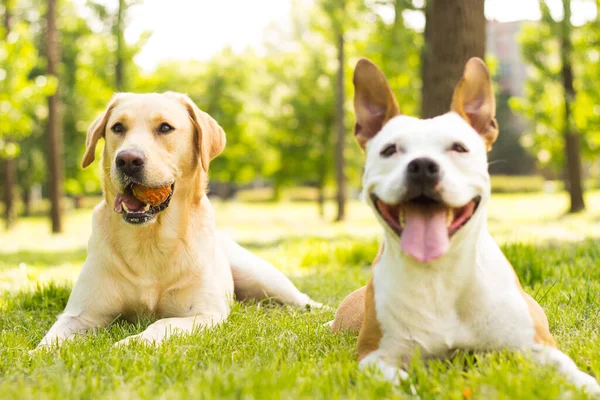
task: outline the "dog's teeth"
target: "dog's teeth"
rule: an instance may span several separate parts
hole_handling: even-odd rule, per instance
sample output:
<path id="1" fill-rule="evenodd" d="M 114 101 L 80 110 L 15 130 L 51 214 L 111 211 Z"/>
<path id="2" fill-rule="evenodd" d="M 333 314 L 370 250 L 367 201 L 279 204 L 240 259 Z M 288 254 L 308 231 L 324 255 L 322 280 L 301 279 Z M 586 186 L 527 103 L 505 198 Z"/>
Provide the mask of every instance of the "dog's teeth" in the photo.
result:
<path id="1" fill-rule="evenodd" d="M 447 227 L 450 227 L 454 219 L 454 213 L 453 209 L 449 209 L 447 213 Z"/>
<path id="2" fill-rule="evenodd" d="M 144 211 L 149 211 L 150 207 L 151 207 L 150 204 L 146 204 L 144 208 Z"/>
<path id="3" fill-rule="evenodd" d="M 121 204 L 123 209 L 125 212 L 129 212 L 129 210 L 126 205 L 125 202 L 122 202 Z"/>

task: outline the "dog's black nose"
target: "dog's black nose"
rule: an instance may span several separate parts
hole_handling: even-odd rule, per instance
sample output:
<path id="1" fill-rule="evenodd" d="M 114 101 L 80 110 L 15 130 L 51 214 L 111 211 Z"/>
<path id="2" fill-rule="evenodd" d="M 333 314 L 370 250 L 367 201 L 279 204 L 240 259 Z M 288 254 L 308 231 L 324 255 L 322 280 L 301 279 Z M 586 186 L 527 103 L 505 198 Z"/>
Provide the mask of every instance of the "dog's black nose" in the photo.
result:
<path id="1" fill-rule="evenodd" d="M 126 150 L 118 153 L 116 159 L 116 165 L 118 169 L 122 172 L 127 175 L 133 175 L 139 172 L 143 167 L 145 162 L 145 158 L 143 154 L 139 152 L 131 150 Z"/>
<path id="2" fill-rule="evenodd" d="M 433 184 L 438 182 L 440 177 L 440 171 L 439 164 L 433 160 L 429 158 L 416 158 L 409 163 L 407 167 L 407 175 L 410 180 L 414 182 L 428 183 Z"/>

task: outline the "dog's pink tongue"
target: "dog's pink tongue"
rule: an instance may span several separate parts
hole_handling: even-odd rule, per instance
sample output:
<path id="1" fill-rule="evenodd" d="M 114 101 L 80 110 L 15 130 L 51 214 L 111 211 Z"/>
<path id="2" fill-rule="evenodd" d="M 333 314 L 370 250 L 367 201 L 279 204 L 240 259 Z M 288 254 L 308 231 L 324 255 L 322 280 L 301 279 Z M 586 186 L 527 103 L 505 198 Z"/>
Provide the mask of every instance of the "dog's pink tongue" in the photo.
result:
<path id="1" fill-rule="evenodd" d="M 420 262 L 426 263 L 434 260 L 445 254 L 449 247 L 449 237 L 446 224 L 446 210 L 442 208 L 433 210 L 410 207 L 405 211 L 405 223 L 401 237 L 401 246 L 404 251 Z"/>
<path id="2" fill-rule="evenodd" d="M 133 196 L 120 193 L 115 197 L 114 206 L 114 210 L 118 213 L 122 213 L 123 209 L 122 204 L 124 203 L 129 211 L 139 211 L 145 207 L 144 203 L 143 203 Z"/>

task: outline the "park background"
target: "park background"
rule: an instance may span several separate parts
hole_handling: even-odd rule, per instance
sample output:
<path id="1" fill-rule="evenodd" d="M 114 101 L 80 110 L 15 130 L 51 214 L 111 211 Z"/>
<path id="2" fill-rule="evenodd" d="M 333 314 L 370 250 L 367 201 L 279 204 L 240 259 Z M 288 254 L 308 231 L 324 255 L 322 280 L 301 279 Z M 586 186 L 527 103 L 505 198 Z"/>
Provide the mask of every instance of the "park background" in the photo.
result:
<path id="1" fill-rule="evenodd" d="M 600 0 L 224 0 L 220 1 L 108 0 L 1 0 L 0 11 L 0 209 L 4 222 L 0 230 L 0 381 L 0 392 L 14 398 L 112 398 L 210 396 L 356 398 L 395 396 L 469 398 L 473 392 L 484 398 L 556 398 L 569 388 L 555 373 L 535 370 L 523 360 L 509 355 L 465 356 L 450 364 L 414 365 L 415 379 L 398 389 L 356 372 L 353 335 L 331 337 L 321 325 L 333 316 L 331 309 L 309 313 L 237 304 L 231 320 L 214 335 L 192 337 L 157 350 L 111 350 L 111 342 L 144 327 L 116 323 L 93 338 L 66 345 L 58 360 L 50 354 L 39 355 L 31 362 L 26 356 L 62 309 L 85 256 L 91 225 L 91 209 L 101 198 L 99 165 L 80 169 L 87 129 L 115 92 L 183 91 L 221 124 L 227 135 L 227 149 L 211 163 L 210 190 L 218 227 L 286 272 L 303 291 L 334 308 L 349 292 L 367 283 L 370 263 L 377 252 L 380 229 L 369 209 L 358 200 L 363 155 L 353 138 L 352 70 L 359 57 L 368 57 L 384 70 L 404 114 L 428 117 L 445 112 L 466 60 L 472 56 L 485 57 L 494 78 L 500 136 L 489 156 L 493 195 L 489 207 L 490 229 L 513 264 L 523 284 L 548 312 L 553 333 L 580 366 L 600 376 L 600 335 L 595 324 L 600 310 L 600 190 Z M 240 350 L 231 346 L 246 341 Z"/>

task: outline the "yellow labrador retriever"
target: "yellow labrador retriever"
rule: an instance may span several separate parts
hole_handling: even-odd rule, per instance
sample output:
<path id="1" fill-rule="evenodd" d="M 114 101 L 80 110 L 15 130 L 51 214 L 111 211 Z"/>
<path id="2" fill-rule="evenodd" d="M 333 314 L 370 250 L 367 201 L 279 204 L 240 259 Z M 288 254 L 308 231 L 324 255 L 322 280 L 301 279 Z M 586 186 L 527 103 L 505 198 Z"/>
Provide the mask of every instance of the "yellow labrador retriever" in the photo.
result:
<path id="1" fill-rule="evenodd" d="M 273 297 L 285 304 L 300 306 L 321 306 L 295 287 L 288 278 L 270 264 L 247 251 L 215 229 L 213 210 L 206 195 L 207 173 L 210 161 L 223 151 L 225 144 L 225 132 L 209 115 L 199 110 L 187 96 L 172 92 L 161 94 L 136 94 L 124 93 L 115 95 L 104 112 L 89 128 L 82 165 L 84 169 L 94 161 L 96 144 L 101 137 L 106 140 L 102 158 L 104 200 L 94 208 L 92 234 L 89 240 L 87 258 L 64 311 L 37 347 L 59 344 L 79 333 L 106 325 L 119 316 L 131 320 L 144 313 L 158 319 L 141 333 L 127 338 L 116 344 L 123 344 L 135 339 L 156 344 L 175 333 L 183 333 L 220 323 L 228 317 L 234 291 L 240 299 Z M 160 204 L 145 204 L 133 195 L 132 185 L 154 188 L 166 188 L 169 196 Z"/>

